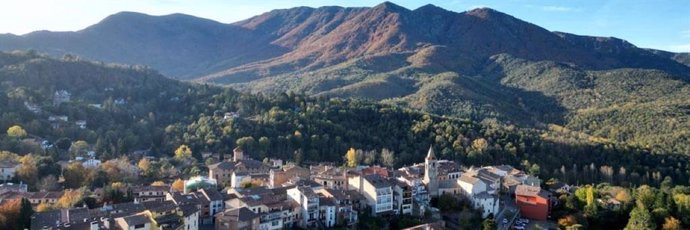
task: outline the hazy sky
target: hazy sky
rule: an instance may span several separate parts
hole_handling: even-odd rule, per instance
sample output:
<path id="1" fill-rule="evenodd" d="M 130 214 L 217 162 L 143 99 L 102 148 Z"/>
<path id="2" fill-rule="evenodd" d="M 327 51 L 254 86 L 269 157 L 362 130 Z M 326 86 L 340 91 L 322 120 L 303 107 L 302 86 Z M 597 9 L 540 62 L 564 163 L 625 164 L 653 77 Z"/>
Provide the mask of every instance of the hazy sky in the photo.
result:
<path id="1" fill-rule="evenodd" d="M 454 11 L 459 12 L 478 7 L 490 7 L 551 30 L 585 35 L 612 36 L 625 39 L 638 46 L 668 50 L 690 52 L 690 1 L 680 0 L 592 0 L 566 1 L 542 0 L 499 0 L 481 1 L 459 0 L 394 0 L 393 2 L 411 9 L 430 3 Z M 97 22 L 109 15 L 121 11 L 133 11 L 156 15 L 175 13 L 184 13 L 228 23 L 240 20 L 274 9 L 307 6 L 315 7 L 328 5 L 351 6 L 375 6 L 383 0 L 349 0 L 345 1 L 323 0 L 257 0 L 249 1 L 227 0 L 0 0 L 0 33 L 24 34 L 36 30 L 69 31 L 79 30 Z"/>

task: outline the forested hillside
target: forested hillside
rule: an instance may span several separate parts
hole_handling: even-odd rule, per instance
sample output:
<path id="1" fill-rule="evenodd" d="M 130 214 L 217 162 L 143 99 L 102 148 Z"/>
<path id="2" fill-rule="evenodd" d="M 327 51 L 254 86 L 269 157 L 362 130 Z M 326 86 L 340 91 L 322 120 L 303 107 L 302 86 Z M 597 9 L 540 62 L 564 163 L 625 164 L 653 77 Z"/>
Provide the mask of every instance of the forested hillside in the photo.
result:
<path id="1" fill-rule="evenodd" d="M 357 100 L 317 98 L 285 93 L 272 96 L 242 94 L 229 88 L 177 82 L 166 78 L 149 69 L 132 66 L 114 66 L 82 61 L 74 57 L 57 60 L 28 53 L 2 53 L 0 75 L 0 129 L 5 130 L 14 125 L 22 126 L 29 135 L 23 138 L 2 134 L 0 149 L 22 154 L 35 153 L 50 155 L 56 160 L 69 158 L 66 143 L 83 139 L 103 160 L 149 148 L 155 155 L 171 155 L 178 146 L 185 144 L 192 148 L 194 156 L 201 159 L 201 152 L 229 153 L 236 145 L 242 146 L 253 158 L 278 157 L 302 163 L 325 161 L 341 163 L 343 154 L 351 147 L 370 151 L 368 163 L 382 163 L 378 153 L 383 147 L 395 152 L 397 166 L 420 162 L 429 145 L 435 146 L 440 158 L 458 160 L 466 165 L 513 164 L 547 178 L 555 177 L 576 183 L 605 180 L 614 183 L 637 184 L 645 183 L 656 184 L 665 176 L 671 176 L 678 184 L 688 183 L 690 162 L 687 156 L 653 154 L 645 148 L 631 146 L 601 139 L 555 126 L 547 130 L 522 128 L 488 119 L 481 122 L 439 116 L 395 106 Z M 61 89 L 72 93 L 70 101 L 56 104 L 54 93 Z M 56 144 L 56 148 L 43 151 L 39 142 L 44 139 Z M 51 121 L 49 116 L 68 116 L 68 121 Z M 83 129 L 74 124 L 77 120 L 87 121 Z"/>
<path id="2" fill-rule="evenodd" d="M 200 83 L 225 84 L 242 92 L 258 93 L 271 97 L 290 92 L 312 96 L 364 100 L 478 122 L 495 119 L 499 123 L 539 129 L 552 125 L 564 127 L 581 135 L 644 148 L 659 154 L 690 154 L 689 85 L 690 77 L 689 54 L 640 48 L 620 38 L 584 36 L 551 31 L 490 8 L 480 8 L 462 12 L 454 12 L 430 5 L 410 10 L 387 1 L 373 7 L 302 7 L 274 10 L 230 25 L 182 14 L 154 16 L 130 12 L 117 13 L 85 29 L 74 32 L 56 32 L 40 31 L 19 36 L 0 35 L 0 50 L 32 49 L 58 57 L 71 53 L 95 60 L 153 66 L 170 78 L 193 79 Z M 106 99 L 124 97 L 125 92 L 115 91 L 100 95 L 105 85 L 74 93 L 89 95 L 89 102 L 105 104 Z M 158 99 L 162 101 L 172 93 L 164 90 Z M 57 89 L 42 89 L 44 94 Z M 205 90 L 218 91 L 223 90 L 212 87 Z M 135 113 L 138 118 L 149 114 Z M 166 114 L 153 113 L 165 119 Z"/>

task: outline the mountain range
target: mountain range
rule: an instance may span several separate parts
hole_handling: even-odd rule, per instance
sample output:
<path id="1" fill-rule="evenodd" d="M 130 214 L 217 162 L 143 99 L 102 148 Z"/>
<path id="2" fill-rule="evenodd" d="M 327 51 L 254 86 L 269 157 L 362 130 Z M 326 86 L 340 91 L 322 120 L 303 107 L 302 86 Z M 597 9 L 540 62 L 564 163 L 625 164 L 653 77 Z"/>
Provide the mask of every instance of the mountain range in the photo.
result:
<path id="1" fill-rule="evenodd" d="M 479 120 L 490 119 L 532 127 L 565 129 L 609 141 L 618 141 L 655 149 L 660 152 L 690 154 L 690 148 L 686 143 L 690 136 L 690 54 L 640 48 L 624 40 L 610 37 L 593 37 L 551 31 L 489 8 L 480 8 L 463 12 L 453 12 L 429 4 L 412 10 L 387 2 L 372 7 L 349 8 L 341 7 L 301 7 L 271 11 L 236 23 L 228 24 L 181 14 L 154 16 L 130 12 L 117 13 L 92 26 L 76 32 L 59 32 L 39 31 L 19 36 L 10 34 L 0 35 L 0 50 L 30 49 L 56 56 L 71 54 L 98 61 L 149 65 L 170 78 L 226 85 L 248 92 L 272 94 L 290 91 L 319 96 L 363 98 L 444 115 L 462 117 Z"/>

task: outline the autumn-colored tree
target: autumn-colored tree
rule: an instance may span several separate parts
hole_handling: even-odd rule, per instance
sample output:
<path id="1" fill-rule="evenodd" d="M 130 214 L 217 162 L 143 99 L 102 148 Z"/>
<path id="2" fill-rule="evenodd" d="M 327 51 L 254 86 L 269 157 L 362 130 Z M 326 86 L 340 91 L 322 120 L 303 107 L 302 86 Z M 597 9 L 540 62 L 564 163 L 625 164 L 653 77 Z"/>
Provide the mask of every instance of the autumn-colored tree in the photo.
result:
<path id="1" fill-rule="evenodd" d="M 558 219 L 558 225 L 564 228 L 578 223 L 577 217 L 576 216 L 571 214 L 572 215 L 567 215 Z"/>
<path id="2" fill-rule="evenodd" d="M 355 149 L 354 148 L 350 148 L 345 155 L 346 161 L 346 165 L 349 167 L 354 167 L 358 166 L 359 162 L 358 161 L 358 157 Z"/>
<path id="3" fill-rule="evenodd" d="M 183 180 L 178 178 L 178 179 L 173 182 L 171 186 L 172 190 L 180 192 L 183 192 L 184 190 L 184 182 Z"/>
<path id="4" fill-rule="evenodd" d="M 188 158 L 192 156 L 192 150 L 186 145 L 180 145 L 175 151 L 175 158 L 178 159 L 183 159 Z"/>
<path id="5" fill-rule="evenodd" d="M 18 177 L 23 181 L 32 186 L 35 186 L 37 183 L 38 169 L 36 165 L 36 160 L 32 154 L 28 154 L 20 158 L 20 165 L 16 172 Z"/>
<path id="6" fill-rule="evenodd" d="M 630 202 L 632 199 L 631 195 L 630 194 L 627 189 L 622 189 L 624 190 L 621 190 L 616 194 L 615 199 L 621 202 L 626 203 Z"/>
<path id="7" fill-rule="evenodd" d="M 84 196 L 84 192 L 80 189 L 75 189 L 71 190 L 65 190 L 63 194 L 58 200 L 56 204 L 57 207 L 62 208 L 70 208 L 82 200 Z"/>
<path id="8" fill-rule="evenodd" d="M 151 183 L 151 186 L 165 186 L 166 184 L 162 181 L 153 181 L 155 182 Z"/>
<path id="9" fill-rule="evenodd" d="M 0 229 L 18 229 L 17 222 L 19 214 L 20 205 L 20 200 L 11 200 L 0 205 Z"/>
<path id="10" fill-rule="evenodd" d="M 82 186 L 87 185 L 88 182 L 86 180 L 88 173 L 87 169 L 83 167 L 82 163 L 74 162 L 66 166 L 63 171 L 64 183 L 65 187 L 70 188 L 78 188 Z"/>
<path id="11" fill-rule="evenodd" d="M 135 166 L 131 165 L 127 157 L 124 156 L 119 158 L 106 161 L 101 166 L 102 170 L 106 173 L 107 176 L 110 181 L 125 182 L 133 182 L 137 180 L 138 176 L 137 168 Z"/>
<path id="12" fill-rule="evenodd" d="M 488 147 L 488 143 L 486 139 L 482 138 L 477 138 L 479 139 L 475 139 L 472 143 L 472 148 L 474 148 L 474 149 L 482 152 L 486 150 Z"/>
<path id="13" fill-rule="evenodd" d="M 7 133 L 8 136 L 16 138 L 22 138 L 26 136 L 27 136 L 27 132 L 20 126 L 19 125 L 15 125 L 8 128 Z"/>
<path id="14" fill-rule="evenodd" d="M 151 168 L 151 162 L 147 158 L 143 158 L 138 162 L 137 166 L 141 172 L 146 176 Z"/>
<path id="15" fill-rule="evenodd" d="M 664 230 L 679 230 L 682 228 L 681 224 L 679 220 L 673 217 L 667 217 L 666 219 L 665 217 L 665 222 L 663 223 L 662 228 Z"/>
<path id="16" fill-rule="evenodd" d="M 36 211 L 37 212 L 44 212 L 52 210 L 53 208 L 50 204 L 46 203 L 41 203 L 37 206 Z"/>

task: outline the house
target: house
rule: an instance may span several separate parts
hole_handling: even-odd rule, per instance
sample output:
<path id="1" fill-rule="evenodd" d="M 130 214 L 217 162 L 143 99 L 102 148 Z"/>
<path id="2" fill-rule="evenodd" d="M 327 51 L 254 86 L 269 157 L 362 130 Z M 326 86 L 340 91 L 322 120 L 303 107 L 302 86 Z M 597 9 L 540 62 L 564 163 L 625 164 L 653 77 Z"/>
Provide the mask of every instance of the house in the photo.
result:
<path id="1" fill-rule="evenodd" d="M 136 186 L 132 188 L 132 193 L 134 197 L 134 203 L 140 203 L 152 201 L 165 201 L 166 197 L 170 190 L 170 186 Z"/>
<path id="2" fill-rule="evenodd" d="M 101 164 L 102 162 L 99 160 L 95 159 L 91 158 L 93 159 L 89 159 L 82 162 L 82 166 L 86 168 L 98 168 Z"/>
<path id="3" fill-rule="evenodd" d="M 295 165 L 287 165 L 281 169 L 270 169 L 269 174 L 268 184 L 270 188 L 280 187 L 283 184 L 294 178 L 309 179 L 310 175 L 310 170 L 305 168 L 300 167 Z"/>
<path id="4" fill-rule="evenodd" d="M 216 230 L 259 230 L 259 219 L 260 215 L 251 211 L 245 207 L 240 208 L 230 209 L 215 215 L 216 222 L 215 227 Z"/>
<path id="5" fill-rule="evenodd" d="M 304 186 L 299 186 L 287 190 L 288 197 L 299 205 L 299 211 L 301 218 L 297 222 L 298 225 L 303 228 L 313 228 L 317 226 L 320 214 L 319 201 L 319 196 L 315 194 L 311 187 Z"/>
<path id="6" fill-rule="evenodd" d="M 6 193 L 11 192 L 22 193 L 26 193 L 28 190 L 27 184 L 22 183 L 18 184 L 14 183 L 3 183 L 5 184 L 0 184 L 0 195 Z"/>
<path id="7" fill-rule="evenodd" d="M 182 223 L 183 229 L 188 230 L 198 230 L 199 228 L 200 209 L 199 209 L 198 205 L 191 204 L 187 204 L 185 205 L 181 205 L 179 206 L 180 214 L 181 218 L 182 216 Z"/>
<path id="8" fill-rule="evenodd" d="M 354 200 L 352 196 L 346 193 L 347 191 L 335 189 L 326 188 L 318 191 L 321 196 L 332 199 L 336 206 L 336 212 L 337 214 L 336 219 L 336 223 L 349 226 L 357 223 L 358 213 L 354 207 Z M 328 200 L 323 202 L 329 202 Z M 319 202 L 323 203 L 322 201 Z"/>
<path id="9" fill-rule="evenodd" d="M 6 160 L 0 160 L 0 179 L 4 181 L 11 180 L 16 177 L 16 172 L 20 165 L 17 161 L 9 159 L 4 159 Z"/>
<path id="10" fill-rule="evenodd" d="M 536 220 L 546 220 L 550 211 L 551 205 L 550 198 L 551 196 L 549 192 L 542 190 L 539 186 L 521 185 L 517 185 L 515 192 L 515 197 L 516 203 L 520 211 L 520 214 L 524 217 Z"/>
<path id="11" fill-rule="evenodd" d="M 457 180 L 461 188 L 461 195 L 464 195 L 467 199 L 471 201 L 473 208 L 482 210 L 482 217 L 485 218 L 491 214 L 497 215 L 499 208 L 499 200 L 497 192 L 498 187 L 492 188 L 493 183 L 479 178 L 468 173 L 465 173 Z"/>
<path id="12" fill-rule="evenodd" d="M 75 125 L 79 127 L 81 129 L 86 129 L 87 123 L 85 120 L 79 120 L 75 122 Z"/>
<path id="13" fill-rule="evenodd" d="M 58 90 L 54 93 L 53 98 L 53 105 L 57 106 L 58 105 L 62 103 L 70 102 L 71 98 L 71 93 L 65 90 Z"/>
<path id="14" fill-rule="evenodd" d="M 413 188 L 404 182 L 393 178 L 390 179 L 392 185 L 393 191 L 393 196 L 394 210 L 396 214 L 410 215 L 413 214 Z"/>
<path id="15" fill-rule="evenodd" d="M 337 223 L 336 220 L 336 209 L 337 207 L 334 199 L 329 197 L 321 196 L 319 196 L 319 219 L 321 223 L 321 225 L 327 228 L 331 228 L 332 227 Z"/>
<path id="16" fill-rule="evenodd" d="M 366 198 L 369 206 L 373 215 L 382 215 L 392 213 L 393 209 L 393 192 L 392 187 L 388 180 L 384 178 L 378 174 L 370 174 L 362 177 L 362 187 L 360 191 Z"/>
<path id="17" fill-rule="evenodd" d="M 212 178 L 216 180 L 219 186 L 224 187 L 232 186 L 233 187 L 239 187 L 239 184 L 233 184 L 233 181 L 242 181 L 238 179 L 244 179 L 245 174 L 249 176 L 250 180 L 252 175 L 261 174 L 268 175 L 271 168 L 261 162 L 251 159 L 245 157 L 243 151 L 236 147 L 233 152 L 233 161 L 224 161 L 209 166 L 209 178 Z M 233 179 L 233 173 L 238 172 L 235 176 Z"/>
<path id="18" fill-rule="evenodd" d="M 207 189 L 209 188 L 204 188 L 199 190 L 194 194 L 201 199 L 202 207 L 200 215 L 203 224 L 208 224 L 213 222 L 213 217 L 218 213 L 222 212 L 224 209 L 224 198 L 215 188 Z"/>
<path id="19" fill-rule="evenodd" d="M 115 221 L 115 225 L 120 229 L 125 230 L 148 230 L 152 229 L 152 226 L 151 219 L 147 216 L 143 214 L 135 214 L 137 215 L 133 215 L 124 217 L 115 218 L 114 221 Z"/>
<path id="20" fill-rule="evenodd" d="M 328 165 L 324 165 L 320 166 L 311 167 L 311 179 L 327 188 L 338 189 L 347 189 L 348 182 L 347 181 L 346 170 L 341 169 L 341 168 Z"/>
<path id="21" fill-rule="evenodd" d="M 59 191 L 57 192 L 38 192 L 30 193 L 26 194 L 26 196 L 32 205 L 38 205 L 43 203 L 48 204 L 55 204 L 61 198 L 64 193 L 63 191 Z"/>

